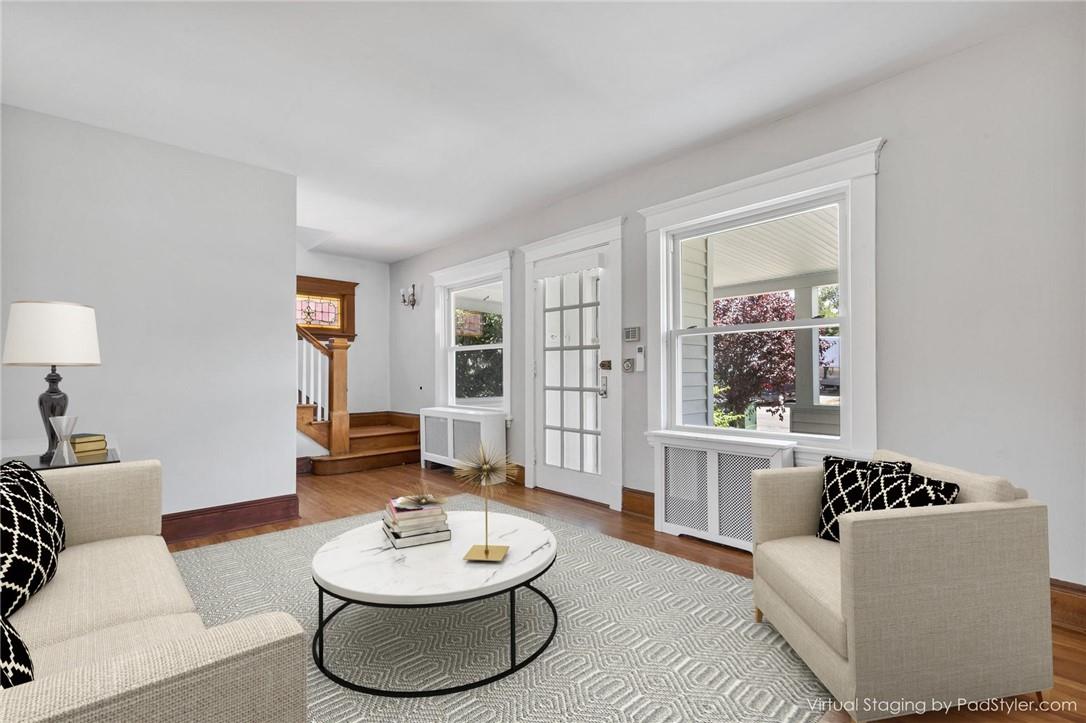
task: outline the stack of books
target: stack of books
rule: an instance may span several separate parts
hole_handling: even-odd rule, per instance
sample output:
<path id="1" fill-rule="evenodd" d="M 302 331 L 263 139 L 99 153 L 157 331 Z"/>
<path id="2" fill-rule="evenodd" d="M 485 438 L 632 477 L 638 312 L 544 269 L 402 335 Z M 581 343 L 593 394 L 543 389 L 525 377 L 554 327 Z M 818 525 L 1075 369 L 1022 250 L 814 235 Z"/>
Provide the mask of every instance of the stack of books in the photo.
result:
<path id="1" fill-rule="evenodd" d="M 399 549 L 450 540 L 451 533 L 447 525 L 447 517 L 442 505 L 436 503 L 419 504 L 408 498 L 401 497 L 388 500 L 383 517 L 383 530 L 395 548 Z"/>
<path id="2" fill-rule="evenodd" d="M 107 441 L 104 434 L 92 433 L 81 433 L 71 435 L 70 441 L 79 462 L 90 462 L 107 458 Z"/>

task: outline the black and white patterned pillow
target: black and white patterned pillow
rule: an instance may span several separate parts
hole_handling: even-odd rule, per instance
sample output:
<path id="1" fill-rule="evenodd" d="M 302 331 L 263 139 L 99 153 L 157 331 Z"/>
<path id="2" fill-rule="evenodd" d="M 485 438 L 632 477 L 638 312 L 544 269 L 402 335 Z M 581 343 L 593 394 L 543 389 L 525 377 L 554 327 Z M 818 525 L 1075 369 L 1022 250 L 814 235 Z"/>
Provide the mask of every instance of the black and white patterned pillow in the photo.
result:
<path id="1" fill-rule="evenodd" d="M 0 687 L 9 688 L 33 680 L 33 665 L 28 648 L 6 617 L 0 617 Z"/>
<path id="2" fill-rule="evenodd" d="M 838 518 L 844 514 L 863 510 L 866 499 L 865 495 L 869 484 L 872 479 L 888 473 L 908 473 L 911 469 L 911 463 L 905 461 L 891 462 L 873 462 L 829 456 L 823 458 L 824 476 L 824 487 L 821 500 L 821 509 L 817 537 L 835 542 L 840 542 Z"/>
<path id="3" fill-rule="evenodd" d="M 865 496 L 864 510 L 896 509 L 946 505 L 953 504 L 960 490 L 959 485 L 926 477 L 910 472 L 898 474 L 885 474 L 871 481 Z"/>
<path id="4" fill-rule="evenodd" d="M 11 615 L 50 580 L 56 572 L 58 555 L 65 547 L 65 530 L 58 504 L 42 478 L 21 461 L 11 461 L 0 466 L 0 602 L 0 615 L 6 617 Z"/>

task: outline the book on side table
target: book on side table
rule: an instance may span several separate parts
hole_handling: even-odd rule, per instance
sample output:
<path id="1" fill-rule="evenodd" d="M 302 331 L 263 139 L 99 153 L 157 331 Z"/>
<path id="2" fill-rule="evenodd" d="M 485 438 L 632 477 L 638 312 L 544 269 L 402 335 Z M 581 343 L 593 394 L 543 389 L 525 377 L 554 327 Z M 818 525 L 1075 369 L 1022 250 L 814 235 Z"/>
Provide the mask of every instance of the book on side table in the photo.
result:
<path id="1" fill-rule="evenodd" d="M 400 549 L 450 540 L 452 536 L 447 524 L 447 516 L 441 504 L 419 504 L 407 498 L 401 497 L 388 500 L 384 512 L 382 529 L 394 547 Z"/>

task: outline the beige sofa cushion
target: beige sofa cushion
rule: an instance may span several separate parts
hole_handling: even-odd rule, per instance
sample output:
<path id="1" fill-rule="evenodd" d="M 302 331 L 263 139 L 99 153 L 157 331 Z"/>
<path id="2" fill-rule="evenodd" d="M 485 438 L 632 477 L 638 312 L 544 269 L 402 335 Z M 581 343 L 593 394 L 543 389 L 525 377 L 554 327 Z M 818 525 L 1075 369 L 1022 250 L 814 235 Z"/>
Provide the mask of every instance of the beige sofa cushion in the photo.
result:
<path id="1" fill-rule="evenodd" d="M 198 614 L 186 613 L 149 618 L 100 629 L 74 638 L 31 650 L 36 679 L 65 670 L 79 667 L 117 655 L 163 642 L 176 640 L 203 632 L 205 628 Z"/>
<path id="2" fill-rule="evenodd" d="M 9 619 L 30 649 L 35 650 L 97 630 L 142 619 L 167 615 L 195 612 L 193 603 L 163 539 L 157 536 L 139 536 L 97 541 L 69 548 L 60 554 L 56 576 Z"/>
<path id="3" fill-rule="evenodd" d="M 841 568 L 840 553 L 841 547 L 838 543 L 811 536 L 798 536 L 769 541 L 758 545 L 754 557 L 755 572 L 787 603 L 798 616 L 843 658 L 848 659 L 846 627 L 841 604 Z"/>
<path id="4" fill-rule="evenodd" d="M 877 461 L 893 461 L 904 460 L 912 463 L 912 472 L 924 476 L 958 484 L 960 491 L 955 503 L 960 504 L 978 502 L 1007 502 L 1027 497 L 1027 493 L 1017 488 L 1005 478 L 997 476 L 979 474 L 948 466 L 919 459 L 888 450 L 877 450 L 873 458 Z"/>

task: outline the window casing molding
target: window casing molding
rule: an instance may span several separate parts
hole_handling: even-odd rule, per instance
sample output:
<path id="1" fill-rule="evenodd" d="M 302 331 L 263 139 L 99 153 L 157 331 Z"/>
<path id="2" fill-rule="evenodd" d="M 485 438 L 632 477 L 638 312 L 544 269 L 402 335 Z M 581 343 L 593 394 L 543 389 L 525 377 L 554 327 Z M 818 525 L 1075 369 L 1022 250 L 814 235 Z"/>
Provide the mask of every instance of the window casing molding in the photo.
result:
<path id="1" fill-rule="evenodd" d="M 738 438 L 789 440 L 810 448 L 868 454 L 876 448 L 875 295 L 876 178 L 879 155 L 885 139 L 880 138 L 639 211 L 646 222 L 648 298 L 648 331 L 645 342 L 648 367 L 648 434 L 713 434 Z M 829 198 L 840 198 L 843 217 L 840 224 L 839 281 L 842 307 L 848 317 L 842 320 L 841 378 L 841 425 L 839 437 L 729 429 L 695 428 L 676 423 L 675 404 L 679 374 L 674 374 L 674 321 L 678 306 L 674 248 L 679 240 L 726 226 L 729 220 L 755 218 L 760 214 L 772 215 L 775 210 L 797 208 Z"/>
<path id="2" fill-rule="evenodd" d="M 504 251 L 466 263 L 432 272 L 430 275 L 434 286 L 435 333 L 435 403 L 441 406 L 501 409 L 509 420 L 511 412 L 511 325 L 511 252 Z M 494 345 L 478 345 L 470 347 L 455 346 L 452 295 L 456 291 L 495 282 L 502 283 L 502 343 Z M 502 349 L 502 402 L 500 406 L 458 404 L 455 395 L 455 356 L 457 348 L 467 348 L 479 350 L 498 348 Z"/>

